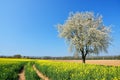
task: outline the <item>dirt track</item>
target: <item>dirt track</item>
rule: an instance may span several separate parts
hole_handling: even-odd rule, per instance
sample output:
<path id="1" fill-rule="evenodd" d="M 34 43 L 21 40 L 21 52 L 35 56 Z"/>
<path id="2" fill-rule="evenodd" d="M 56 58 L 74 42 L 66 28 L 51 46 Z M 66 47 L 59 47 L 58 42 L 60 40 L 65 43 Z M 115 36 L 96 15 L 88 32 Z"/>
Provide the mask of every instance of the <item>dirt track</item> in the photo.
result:
<path id="1" fill-rule="evenodd" d="M 33 67 L 33 68 L 36 72 L 40 79 L 41 78 L 43 80 L 49 80 L 48 77 L 45 76 L 38 70 L 37 69 L 34 64 Z"/>
<path id="2" fill-rule="evenodd" d="M 19 75 L 19 80 L 25 80 L 25 75 L 24 68 Z"/>
<path id="3" fill-rule="evenodd" d="M 86 63 L 89 64 L 96 64 L 101 65 L 114 66 L 120 66 L 120 60 L 86 60 Z M 70 62 L 75 62 L 82 63 L 82 61 L 80 60 L 54 60 L 57 61 Z"/>

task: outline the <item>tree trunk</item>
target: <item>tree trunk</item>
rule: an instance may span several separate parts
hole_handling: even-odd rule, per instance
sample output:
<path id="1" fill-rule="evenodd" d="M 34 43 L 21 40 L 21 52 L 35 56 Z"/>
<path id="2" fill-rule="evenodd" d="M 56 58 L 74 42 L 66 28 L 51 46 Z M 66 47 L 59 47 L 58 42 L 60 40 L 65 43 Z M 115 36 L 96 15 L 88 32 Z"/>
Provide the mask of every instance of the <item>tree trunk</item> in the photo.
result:
<path id="1" fill-rule="evenodd" d="M 82 62 L 85 63 L 86 57 L 87 53 L 88 55 L 88 51 L 87 49 L 85 53 L 84 54 L 84 50 L 85 49 L 81 50 L 82 56 Z"/>
<path id="2" fill-rule="evenodd" d="M 83 54 L 82 56 L 82 62 L 85 63 L 85 58 L 86 58 Z"/>

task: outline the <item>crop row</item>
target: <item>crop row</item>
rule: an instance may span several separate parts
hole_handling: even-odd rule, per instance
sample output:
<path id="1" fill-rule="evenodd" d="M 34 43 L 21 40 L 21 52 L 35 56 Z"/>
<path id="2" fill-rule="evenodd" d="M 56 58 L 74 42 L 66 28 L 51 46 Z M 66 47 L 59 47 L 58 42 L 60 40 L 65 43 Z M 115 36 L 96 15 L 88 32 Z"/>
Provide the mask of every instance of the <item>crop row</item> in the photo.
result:
<path id="1" fill-rule="evenodd" d="M 18 80 L 18 76 L 19 78 L 18 74 L 23 67 L 26 62 L 20 61 L 16 61 L 12 62 L 6 61 L 8 62 L 0 62 L 0 79 L 3 80 L 9 80 L 7 79 L 12 80 Z"/>
<path id="2" fill-rule="evenodd" d="M 43 74 L 47 76 L 52 80 L 120 80 L 120 67 L 108 66 L 92 65 L 88 64 L 72 63 L 63 62 L 47 61 L 44 60 L 42 61 L 35 62 L 37 63 L 35 64 L 36 66 Z"/>
<path id="3" fill-rule="evenodd" d="M 34 62 L 34 60 L 28 60 L 20 59 L 22 60 L 18 59 L 20 60 L 16 59 L 7 59 L 9 60 L 5 59 L 0 59 L 0 80 L 18 80 L 19 79 L 19 75 L 18 74 L 22 73 L 20 72 L 24 70 L 25 75 L 24 73 L 25 80 L 41 80 L 38 76 L 36 72 L 33 68 Z"/>
<path id="4" fill-rule="evenodd" d="M 33 66 L 34 62 L 28 62 L 25 66 L 25 80 L 41 80 L 38 76 L 36 72 L 35 71 L 32 66 Z"/>

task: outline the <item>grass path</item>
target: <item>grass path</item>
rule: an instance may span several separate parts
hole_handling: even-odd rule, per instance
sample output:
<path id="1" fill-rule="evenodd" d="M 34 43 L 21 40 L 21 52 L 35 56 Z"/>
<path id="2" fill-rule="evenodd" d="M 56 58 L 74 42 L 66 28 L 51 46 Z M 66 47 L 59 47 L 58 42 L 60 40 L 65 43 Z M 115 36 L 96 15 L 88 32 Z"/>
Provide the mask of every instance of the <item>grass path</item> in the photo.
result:
<path id="1" fill-rule="evenodd" d="M 35 65 L 33 65 L 33 68 L 36 72 L 39 77 L 43 80 L 49 80 L 48 77 L 44 76 L 40 71 L 36 69 Z"/>

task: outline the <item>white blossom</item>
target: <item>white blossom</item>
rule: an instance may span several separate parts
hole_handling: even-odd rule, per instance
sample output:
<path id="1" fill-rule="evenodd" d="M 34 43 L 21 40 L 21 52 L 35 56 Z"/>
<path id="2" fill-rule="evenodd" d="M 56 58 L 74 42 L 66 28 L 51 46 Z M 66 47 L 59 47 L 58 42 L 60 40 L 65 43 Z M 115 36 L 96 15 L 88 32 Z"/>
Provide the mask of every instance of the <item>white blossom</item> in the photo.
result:
<path id="1" fill-rule="evenodd" d="M 111 30 L 108 28 L 110 27 L 108 27 L 103 24 L 102 17 L 101 15 L 94 16 L 94 13 L 92 12 L 78 12 L 74 14 L 72 13 L 71 13 L 67 20 L 66 20 L 64 24 L 61 24 L 57 25 L 59 33 L 59 35 L 61 38 L 65 38 L 65 39 L 70 45 L 70 51 L 72 51 L 76 53 L 81 53 L 83 57 L 84 56 L 86 57 L 85 55 L 92 53 L 97 53 L 97 54 L 102 51 L 107 52 L 107 49 L 110 43 L 111 43 L 111 39 L 110 34 Z"/>

